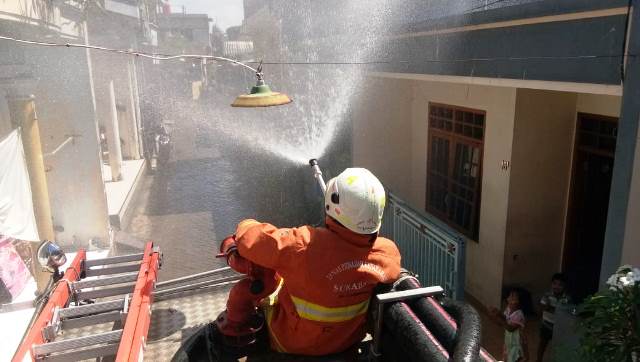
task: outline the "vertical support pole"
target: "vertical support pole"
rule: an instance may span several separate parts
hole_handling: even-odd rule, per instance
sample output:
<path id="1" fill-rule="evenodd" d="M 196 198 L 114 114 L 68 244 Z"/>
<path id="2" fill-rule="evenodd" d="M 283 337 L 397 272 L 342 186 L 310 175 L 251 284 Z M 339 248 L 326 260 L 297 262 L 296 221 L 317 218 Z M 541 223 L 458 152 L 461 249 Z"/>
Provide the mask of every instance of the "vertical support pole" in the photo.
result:
<path id="1" fill-rule="evenodd" d="M 9 111 L 13 128 L 21 127 L 21 134 L 29 177 L 35 216 L 39 238 L 43 240 L 55 240 L 50 203 L 38 123 L 35 107 L 34 96 L 9 98 Z M 41 270 L 43 269 L 37 264 L 37 251 L 40 241 L 31 241 L 32 272 L 37 284 L 37 292 L 41 293 L 46 287 L 50 274 Z"/>
<path id="2" fill-rule="evenodd" d="M 138 67 L 136 64 L 136 60 L 135 58 L 131 60 L 132 62 L 132 72 L 133 86 L 135 100 L 136 126 L 136 130 L 138 137 L 138 149 L 142 159 L 144 147 L 142 133 L 142 118 L 140 104 L 140 87 L 143 86 L 139 83 L 137 74 L 138 72 Z"/>
<path id="3" fill-rule="evenodd" d="M 111 120 L 106 124 L 109 153 L 109 162 L 111 170 L 112 181 L 120 181 L 122 178 L 121 172 L 122 162 L 122 153 L 120 141 L 120 137 L 118 119 L 115 95 L 114 84 L 112 79 L 109 84 L 110 109 L 111 115 Z"/>
<path id="4" fill-rule="evenodd" d="M 456 273 L 454 281 L 455 283 L 455 299 L 459 301 L 464 301 L 465 295 L 464 297 L 466 278 L 466 240 L 462 237 L 457 238 L 458 242 L 456 253 Z"/>
<path id="5" fill-rule="evenodd" d="M 132 131 L 133 141 L 133 152 L 132 157 L 135 159 L 141 159 L 141 154 L 139 144 L 138 114 L 137 110 L 138 110 L 135 93 L 136 93 L 137 83 L 134 82 L 133 73 L 134 75 L 133 58 L 129 58 L 127 62 L 127 68 L 129 88 L 130 108 L 130 127 Z"/>
<path id="6" fill-rule="evenodd" d="M 632 225 L 638 221 L 628 219 L 629 209 L 632 205 L 633 190 L 637 193 L 640 180 L 633 180 L 634 162 L 639 141 L 638 132 L 640 117 L 640 56 L 640 1 L 636 0 L 632 9 L 629 32 L 628 46 L 625 54 L 626 58 L 625 74 L 623 82 L 623 90 L 622 105 L 619 122 L 613 172 L 601 269 L 600 274 L 600 288 L 606 287 L 606 281 L 621 263 L 622 253 L 625 243 L 637 243 L 640 236 L 638 230 L 633 236 Z"/>

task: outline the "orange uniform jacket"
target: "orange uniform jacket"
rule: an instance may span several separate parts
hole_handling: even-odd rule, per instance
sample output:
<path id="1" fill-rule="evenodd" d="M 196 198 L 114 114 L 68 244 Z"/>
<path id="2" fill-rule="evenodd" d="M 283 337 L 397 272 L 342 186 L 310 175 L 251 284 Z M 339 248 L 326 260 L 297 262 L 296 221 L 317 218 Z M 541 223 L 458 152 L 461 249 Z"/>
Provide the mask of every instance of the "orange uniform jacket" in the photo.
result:
<path id="1" fill-rule="evenodd" d="M 285 280 L 277 296 L 277 302 L 266 314 L 272 347 L 281 352 L 309 355 L 324 355 L 344 351 L 364 337 L 366 314 L 373 289 L 378 283 L 389 283 L 397 280 L 400 270 L 400 254 L 392 240 L 353 233 L 328 217 L 326 228 L 303 227 L 278 229 L 272 225 L 246 219 L 237 226 L 236 243 L 240 255 L 259 265 L 276 270 Z"/>

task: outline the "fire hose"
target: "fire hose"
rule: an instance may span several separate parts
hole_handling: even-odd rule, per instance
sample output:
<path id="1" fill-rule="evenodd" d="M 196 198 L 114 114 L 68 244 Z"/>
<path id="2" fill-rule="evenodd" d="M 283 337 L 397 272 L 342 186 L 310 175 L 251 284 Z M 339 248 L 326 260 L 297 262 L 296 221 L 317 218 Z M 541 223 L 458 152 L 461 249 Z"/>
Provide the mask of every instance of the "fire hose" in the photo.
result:
<path id="1" fill-rule="evenodd" d="M 493 360 L 486 351 L 480 348 L 481 336 L 481 323 L 480 318 L 476 311 L 467 304 L 447 298 L 443 298 L 442 303 L 431 297 L 411 300 L 406 303 L 424 325 L 427 330 L 435 337 L 450 354 L 452 361 L 469 361 L 482 360 L 489 361 Z M 395 284 L 395 290 L 406 290 L 420 288 L 420 283 L 416 278 L 405 271 Z"/>

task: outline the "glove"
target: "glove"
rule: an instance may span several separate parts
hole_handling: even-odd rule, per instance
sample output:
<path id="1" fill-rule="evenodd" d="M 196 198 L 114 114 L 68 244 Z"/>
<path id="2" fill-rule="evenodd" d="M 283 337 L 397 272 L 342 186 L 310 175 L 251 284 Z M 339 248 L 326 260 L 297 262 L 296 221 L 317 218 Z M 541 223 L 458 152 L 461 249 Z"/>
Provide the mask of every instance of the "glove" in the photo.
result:
<path id="1" fill-rule="evenodd" d="M 231 235 L 224 239 L 221 244 L 220 249 L 220 253 L 215 256 L 218 257 L 226 257 L 227 263 L 231 268 L 240 273 L 247 274 L 247 275 L 251 273 L 251 262 L 239 255 L 236 244 L 235 235 Z"/>
<path id="2" fill-rule="evenodd" d="M 236 235 L 230 235 L 223 240 L 220 247 L 220 252 L 222 252 L 216 256 L 219 257 L 225 256 L 228 258 L 230 254 L 237 251 L 235 236 Z"/>

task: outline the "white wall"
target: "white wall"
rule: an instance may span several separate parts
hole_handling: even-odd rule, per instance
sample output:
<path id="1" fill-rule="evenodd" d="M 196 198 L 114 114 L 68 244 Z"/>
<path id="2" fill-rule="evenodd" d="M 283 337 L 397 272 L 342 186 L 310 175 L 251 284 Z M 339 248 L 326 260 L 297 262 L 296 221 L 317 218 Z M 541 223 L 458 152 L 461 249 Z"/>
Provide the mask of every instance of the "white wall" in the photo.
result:
<path id="1" fill-rule="evenodd" d="M 7 30 L 4 26 L 9 25 L 14 21 L 17 26 L 30 25 L 37 26 L 50 29 L 58 33 L 73 37 L 79 35 L 79 29 L 76 25 L 76 20 L 81 14 L 81 10 L 72 10 L 60 11 L 61 4 L 55 2 L 51 2 L 39 0 L 11 0 L 9 1 L 0 1 L 0 20 L 8 20 L 3 25 L 3 30 Z M 64 17 L 69 15 L 69 19 Z"/>
<path id="2" fill-rule="evenodd" d="M 124 142 L 122 149 L 123 159 L 139 159 L 141 153 L 136 141 L 135 132 L 137 132 L 135 109 L 132 109 L 132 97 L 134 97 L 130 85 L 128 68 L 129 58 L 116 54 L 108 54 L 96 52 L 91 53 L 92 60 L 96 103 L 96 112 L 99 124 L 105 127 L 111 122 L 111 114 L 109 88 L 110 81 L 113 80 L 117 106 L 124 111 L 118 112 L 118 121 L 120 133 L 120 137 Z"/>
<path id="3" fill-rule="evenodd" d="M 73 142 L 61 149 L 56 155 L 45 158 L 45 166 L 49 168 L 47 175 L 54 225 L 65 229 L 56 234 L 62 245 L 87 246 L 90 238 L 98 238 L 107 244 L 109 236 L 108 214 L 100 161 L 96 119 L 91 96 L 87 60 L 84 49 L 65 49 L 35 48 L 32 58 L 42 60 L 35 65 L 39 79 L 34 91 L 36 110 L 40 122 L 43 151 L 47 153 L 52 151 L 66 139 L 68 135 L 77 135 Z"/>
<path id="4" fill-rule="evenodd" d="M 91 97 L 85 51 L 78 49 L 67 49 L 37 48 L 25 48 L 27 65 L 33 77 L 0 87 L 0 92 L 12 95 L 35 95 L 36 114 L 39 120 L 42 147 L 45 154 L 53 151 L 71 135 L 75 135 L 74 141 L 61 148 L 55 155 L 46 156 L 44 160 L 54 226 L 58 229 L 56 236 L 61 245 L 68 246 L 86 247 L 90 238 L 98 238 L 106 242 L 109 237 L 109 229 L 106 200 L 100 167 L 96 123 Z M 0 124 L 6 124 L 9 115 L 6 111 L 6 102 L 3 96 L 0 114 Z"/>

